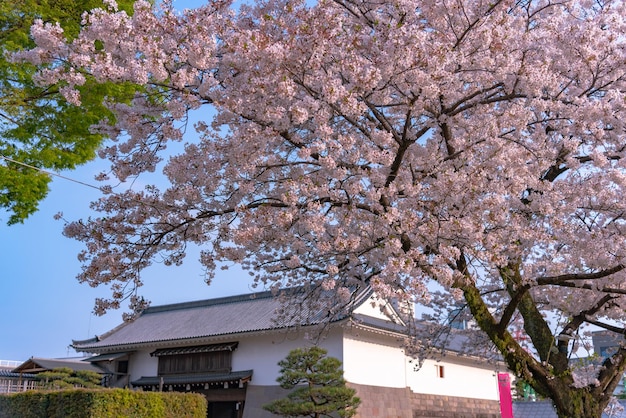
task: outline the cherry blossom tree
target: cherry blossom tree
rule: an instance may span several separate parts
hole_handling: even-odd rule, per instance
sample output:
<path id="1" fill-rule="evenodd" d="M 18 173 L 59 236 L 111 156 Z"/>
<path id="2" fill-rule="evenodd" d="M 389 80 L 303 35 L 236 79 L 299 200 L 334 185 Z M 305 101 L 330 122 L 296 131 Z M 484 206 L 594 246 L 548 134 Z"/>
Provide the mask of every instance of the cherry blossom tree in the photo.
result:
<path id="1" fill-rule="evenodd" d="M 147 90 L 130 104 L 109 102 L 117 122 L 94 127 L 113 140 L 100 153 L 112 161 L 112 178 L 124 182 L 163 166 L 169 185 L 122 192 L 103 186 L 104 196 L 92 205 L 102 216 L 66 224 L 65 235 L 84 242 L 82 283 L 111 286 L 112 297 L 97 300 L 97 313 L 116 307 L 130 295 L 131 309 L 143 308 L 135 289 L 141 285 L 141 272 L 155 260 L 175 265 L 183 262 L 188 244 L 200 244 L 209 282 L 217 265 L 237 262 L 268 287 L 304 284 L 332 292 L 347 303 L 357 285 L 370 285 L 382 296 L 441 307 L 464 306 L 513 372 L 552 400 L 560 417 L 599 417 L 626 368 L 626 348 L 620 347 L 598 367 L 578 373 L 570 359 L 584 330 L 592 326 L 624 335 L 626 231 L 625 213 L 626 25 L 622 0 L 421 0 L 322 0 L 313 6 L 297 0 L 265 0 L 233 10 L 227 1 L 214 0 L 202 8 L 176 13 L 167 3 L 158 10 L 139 0 L 132 17 L 114 9 L 92 11 L 78 39 L 66 43 L 59 26 L 37 23 L 31 31 L 39 46 L 20 58 L 53 64 L 38 76 L 43 84 L 64 81 L 66 99 L 79 106 L 78 89 L 87 74 L 101 81 L 125 81 L 144 85 Z M 184 138 L 190 112 L 207 116 L 209 104 L 216 112 L 195 123 L 196 138 Z M 164 161 L 166 144 L 185 139 L 185 151 Z"/>

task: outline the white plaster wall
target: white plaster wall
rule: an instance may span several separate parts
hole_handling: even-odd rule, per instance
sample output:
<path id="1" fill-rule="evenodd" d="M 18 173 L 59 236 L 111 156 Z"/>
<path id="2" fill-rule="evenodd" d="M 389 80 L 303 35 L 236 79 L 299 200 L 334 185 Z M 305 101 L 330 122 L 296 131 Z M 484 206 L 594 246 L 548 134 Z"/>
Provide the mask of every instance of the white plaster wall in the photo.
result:
<path id="1" fill-rule="evenodd" d="M 395 315 L 392 311 L 391 306 L 385 307 L 385 302 L 378 299 L 373 294 L 367 301 L 363 303 L 354 310 L 354 313 L 358 314 L 365 315 L 376 318 L 391 321 L 395 320 L 391 316 Z"/>
<path id="2" fill-rule="evenodd" d="M 497 373 L 494 366 L 480 362 L 475 362 L 471 359 L 457 359 L 459 361 L 442 361 L 426 360 L 419 370 L 414 370 L 415 363 L 410 363 L 407 358 L 407 382 L 412 391 L 417 393 L 441 395 L 466 397 L 479 399 L 498 400 L 499 398 L 497 379 Z M 444 366 L 444 377 L 440 378 L 437 374 L 436 366 Z"/>
<path id="3" fill-rule="evenodd" d="M 149 350 L 142 350 L 131 354 L 129 358 L 129 373 L 131 382 L 140 378 L 143 376 L 156 376 L 158 371 L 158 357 L 150 357 L 150 353 L 154 351 L 154 348 Z"/>
<path id="4" fill-rule="evenodd" d="M 272 386 L 277 385 L 276 379 L 279 375 L 279 369 L 278 362 L 286 357 L 289 352 L 296 348 L 303 348 L 314 344 L 303 338 L 304 333 L 292 332 L 262 335 L 249 338 L 240 338 L 238 348 L 233 354 L 232 371 L 253 370 L 251 385 L 266 386 Z M 328 355 L 341 359 L 342 353 L 342 341 L 339 331 L 334 329 L 319 345 L 328 350 Z"/>
<path id="5" fill-rule="evenodd" d="M 416 362 L 405 355 L 401 341 L 396 341 L 388 337 L 361 332 L 346 333 L 344 341 L 344 376 L 348 382 L 359 384 L 395 388 L 409 387 L 415 393 L 453 396 L 492 400 L 499 400 L 496 366 L 473 359 L 450 355 L 442 361 L 426 360 L 420 369 L 415 371 Z M 438 378 L 436 365 L 444 366 L 444 378 Z"/>
<path id="6" fill-rule="evenodd" d="M 367 336 L 357 335 L 346 335 L 344 342 L 344 353 L 343 357 L 344 377 L 348 382 L 365 385 L 399 388 L 407 387 L 406 376 L 406 364 L 404 352 L 399 343 L 391 346 L 389 338 L 384 339 L 374 335 Z"/>
<path id="7" fill-rule="evenodd" d="M 468 359 L 451 356 L 440 362 L 426 360 L 421 369 L 414 371 L 415 364 L 405 355 L 400 342 L 384 336 L 351 330 L 338 327 L 331 330 L 319 344 L 328 350 L 328 355 L 339 359 L 343 362 L 344 376 L 348 382 L 365 385 L 398 388 L 410 387 L 412 391 L 418 393 L 467 397 L 494 400 L 499 400 L 496 373 L 494 366 Z M 303 338 L 303 333 L 294 331 L 231 339 L 239 342 L 238 348 L 233 354 L 232 371 L 253 370 L 251 385 L 266 386 L 275 386 L 279 371 L 278 363 L 294 348 L 300 348 L 313 345 L 312 341 Z M 131 355 L 129 363 L 130 382 L 145 376 L 157 376 L 158 358 L 149 356 L 154 349 L 137 351 Z M 444 379 L 437 376 L 435 365 L 444 365 Z"/>

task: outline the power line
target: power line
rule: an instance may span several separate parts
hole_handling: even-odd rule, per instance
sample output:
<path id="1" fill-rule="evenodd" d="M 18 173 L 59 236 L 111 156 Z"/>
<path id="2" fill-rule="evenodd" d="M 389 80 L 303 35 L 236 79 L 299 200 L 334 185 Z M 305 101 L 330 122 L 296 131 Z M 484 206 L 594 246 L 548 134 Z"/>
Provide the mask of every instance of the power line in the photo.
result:
<path id="1" fill-rule="evenodd" d="M 0 158 L 6 161 L 32 169 L 43 173 L 52 176 L 56 177 L 88 187 L 95 189 L 99 191 L 103 191 L 100 187 L 78 180 L 62 175 L 58 173 L 42 169 L 38 167 L 22 162 L 13 159 L 0 154 Z M 130 197 L 130 200 L 145 206 L 161 209 L 167 208 L 168 207 L 161 204 L 157 204 L 143 201 L 135 197 Z M 121 196 L 121 194 L 112 190 L 107 193 L 115 195 Z"/>
<path id="2" fill-rule="evenodd" d="M 85 186 L 98 190 L 101 190 L 101 188 L 85 182 L 81 181 L 62 175 L 58 173 L 42 169 L 38 167 L 22 162 L 13 159 L 0 154 L 0 158 L 12 163 L 16 164 L 38 171 L 51 176 L 57 177 Z"/>

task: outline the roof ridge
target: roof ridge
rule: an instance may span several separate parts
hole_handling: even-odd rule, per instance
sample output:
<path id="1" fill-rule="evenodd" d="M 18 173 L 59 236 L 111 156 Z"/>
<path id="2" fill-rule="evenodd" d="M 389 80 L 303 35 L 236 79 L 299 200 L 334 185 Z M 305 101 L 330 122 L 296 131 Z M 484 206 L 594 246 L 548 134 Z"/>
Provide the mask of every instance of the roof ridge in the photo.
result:
<path id="1" fill-rule="evenodd" d="M 288 327 L 316 325 L 324 321 L 336 322 L 345 320 L 351 311 L 366 301 L 372 290 L 369 286 L 362 288 L 355 286 L 351 300 L 344 302 L 333 298 L 333 292 L 325 290 L 321 287 L 294 286 L 252 293 L 149 307 L 132 319 L 97 337 L 82 341 L 73 341 L 73 347 L 78 351 L 97 353 L 101 351 L 111 352 L 115 347 L 123 351 L 137 348 L 131 344 L 142 344 L 150 342 L 179 341 L 251 332 L 276 330 Z M 282 305 L 284 298 L 296 298 L 294 310 L 291 303 L 287 306 Z M 322 298 L 307 298 L 309 289 Z M 201 320 L 209 313 L 214 317 L 210 321 Z M 177 325 L 171 322 L 175 320 L 183 322 Z M 277 322 L 276 318 L 282 315 L 281 321 Z"/>
<path id="2" fill-rule="evenodd" d="M 190 309 L 218 305 L 248 301 L 258 299 L 263 299 L 272 298 L 276 296 L 275 292 L 271 291 L 263 291 L 261 292 L 256 292 L 244 294 L 207 299 L 192 301 L 153 306 L 150 306 L 143 310 L 142 315 L 154 313 L 163 312 L 186 309 Z"/>

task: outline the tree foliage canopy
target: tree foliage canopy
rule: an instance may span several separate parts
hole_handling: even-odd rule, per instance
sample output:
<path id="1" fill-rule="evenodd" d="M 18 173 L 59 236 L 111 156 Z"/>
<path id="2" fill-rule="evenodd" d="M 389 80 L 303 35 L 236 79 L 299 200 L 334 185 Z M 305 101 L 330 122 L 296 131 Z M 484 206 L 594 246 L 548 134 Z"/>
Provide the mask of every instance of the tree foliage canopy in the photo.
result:
<path id="1" fill-rule="evenodd" d="M 292 350 L 285 359 L 279 362 L 280 370 L 280 375 L 277 380 L 282 388 L 290 390 L 296 388 L 287 398 L 277 400 L 263 407 L 274 414 L 289 417 L 298 417 L 307 416 L 315 418 L 339 416 L 344 417 L 351 417 L 356 414 L 360 399 L 355 396 L 356 390 L 347 387 L 341 368 L 341 361 L 333 357 L 327 357 L 327 350 L 314 346 L 309 348 Z"/>
<path id="2" fill-rule="evenodd" d="M 75 371 L 69 368 L 61 367 L 62 368 L 57 368 L 37 374 L 37 379 L 42 383 L 42 387 L 46 389 L 67 389 L 80 387 L 81 388 L 97 388 L 101 387 L 102 376 L 98 372 L 87 370 L 83 370 Z"/>
<path id="3" fill-rule="evenodd" d="M 560 417 L 599 416 L 626 368 L 626 349 L 621 347 L 596 370 L 577 370 L 569 360 L 590 324 L 624 335 L 626 237 L 626 125 L 626 22 L 622 0 L 424 1 L 323 0 L 311 7 L 302 1 L 264 0 L 232 12 L 228 3 L 216 0 L 199 9 L 178 13 L 170 9 L 153 10 L 147 2 L 137 2 L 133 18 L 122 12 L 91 13 L 78 39 L 69 43 L 58 27 L 37 23 L 32 31 L 38 46 L 21 57 L 51 66 L 37 77 L 50 84 L 66 83 L 65 97 L 77 104 L 84 74 L 99 82 L 120 81 L 143 84 L 147 90 L 130 105 L 113 103 L 116 124 L 98 131 L 116 140 L 102 152 L 112 160 L 115 178 L 126 181 L 155 168 L 168 141 L 181 141 L 189 113 L 196 109 L 198 138 L 187 143 L 183 153 L 170 159 L 165 168 L 170 187 L 110 193 L 93 205 L 103 216 L 67 224 L 64 234 L 84 242 L 82 282 L 112 285 L 112 296 L 97 301 L 97 313 L 116 306 L 141 283 L 141 272 L 155 260 L 175 265 L 182 262 L 188 242 L 202 245 L 201 261 L 211 274 L 219 262 L 235 262 L 252 271 L 261 282 L 278 285 L 305 283 L 332 291 L 344 302 L 358 285 L 369 284 L 383 297 L 404 297 L 412 302 L 429 304 L 444 316 L 461 303 L 515 373 L 525 379 L 540 394 L 553 399 Z M 216 116 L 202 118 L 202 105 L 213 104 Z M 131 308 L 142 309 L 139 299 L 133 298 Z"/>
<path id="4" fill-rule="evenodd" d="M 85 10 L 103 6 L 102 0 L 7 0 L 0 3 L 0 207 L 7 211 L 9 225 L 22 222 L 37 209 L 39 202 L 47 195 L 50 175 L 36 169 L 53 170 L 71 169 L 94 158 L 96 150 L 103 140 L 103 135 L 90 131 L 90 126 L 105 118 L 114 120 L 114 116 L 103 103 L 104 97 L 111 97 L 117 100 L 130 100 L 135 89 L 129 85 L 109 83 L 100 84 L 88 77 L 80 88 L 83 106 L 79 107 L 68 104 L 59 93 L 68 86 L 63 82 L 47 85 L 40 85 L 36 75 L 38 71 L 46 71 L 49 64 L 14 62 L 10 59 L 10 53 L 34 47 L 34 43 L 30 35 L 30 29 L 36 18 L 48 22 L 59 22 L 67 40 L 76 37 L 80 30 L 82 15 Z M 122 0 L 120 4 L 131 11 L 133 0 Z"/>

